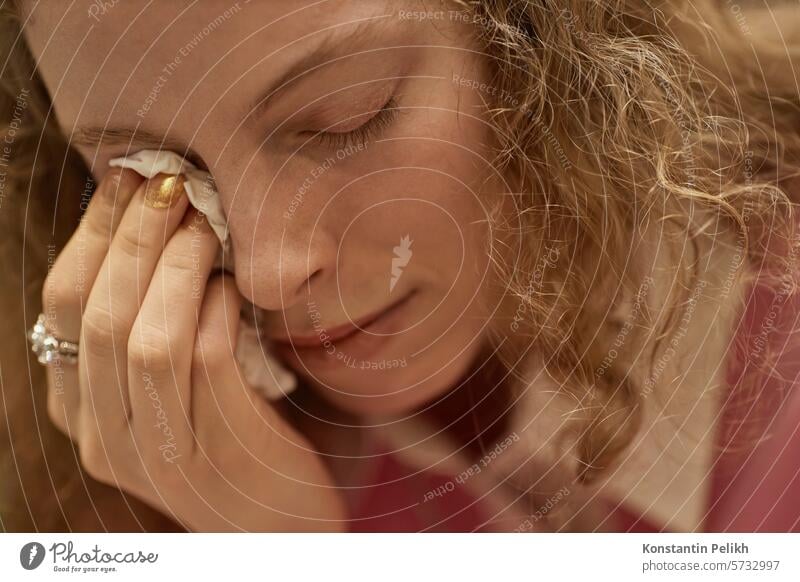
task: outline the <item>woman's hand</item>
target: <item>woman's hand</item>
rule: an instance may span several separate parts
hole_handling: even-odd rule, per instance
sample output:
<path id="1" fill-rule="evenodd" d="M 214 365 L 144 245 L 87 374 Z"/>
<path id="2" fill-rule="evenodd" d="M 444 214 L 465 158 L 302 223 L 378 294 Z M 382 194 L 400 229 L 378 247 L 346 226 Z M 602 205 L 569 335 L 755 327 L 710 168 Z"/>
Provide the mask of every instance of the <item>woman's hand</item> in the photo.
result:
<path id="1" fill-rule="evenodd" d="M 180 177 L 160 175 L 146 182 L 130 170 L 112 170 L 103 178 L 84 215 L 82 223 L 57 259 L 42 289 L 44 310 L 51 333 L 63 339 L 80 342 L 79 362 L 48 367 L 48 412 L 54 423 L 79 445 L 81 461 L 89 475 L 141 498 L 194 531 L 241 531 L 334 530 L 343 529 L 344 506 L 321 460 L 303 437 L 243 381 L 234 357 L 241 298 L 230 276 L 210 274 L 220 244 L 202 215 L 189 206 Z"/>

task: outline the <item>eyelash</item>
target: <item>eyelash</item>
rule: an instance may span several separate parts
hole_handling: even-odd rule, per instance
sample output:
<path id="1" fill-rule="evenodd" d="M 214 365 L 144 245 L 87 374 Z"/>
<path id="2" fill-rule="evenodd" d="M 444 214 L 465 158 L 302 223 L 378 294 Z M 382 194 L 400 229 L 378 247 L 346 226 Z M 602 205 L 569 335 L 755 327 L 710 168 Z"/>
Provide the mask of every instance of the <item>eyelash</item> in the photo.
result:
<path id="1" fill-rule="evenodd" d="M 360 126 L 348 132 L 329 132 L 321 131 L 316 133 L 310 140 L 317 145 L 332 149 L 340 149 L 350 147 L 362 147 L 371 139 L 379 134 L 393 123 L 399 112 L 396 99 L 393 95 L 376 114 Z"/>

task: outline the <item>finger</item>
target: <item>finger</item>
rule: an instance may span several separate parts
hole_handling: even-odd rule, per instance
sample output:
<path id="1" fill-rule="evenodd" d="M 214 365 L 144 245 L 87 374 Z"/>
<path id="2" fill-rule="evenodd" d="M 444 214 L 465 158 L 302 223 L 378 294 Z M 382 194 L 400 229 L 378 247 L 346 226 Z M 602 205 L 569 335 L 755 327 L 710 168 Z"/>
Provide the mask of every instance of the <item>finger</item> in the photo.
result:
<path id="1" fill-rule="evenodd" d="M 191 396 L 191 357 L 207 282 L 220 247 L 217 237 L 202 214 L 190 207 L 181 224 L 164 249 L 132 331 L 128 347 L 128 375 L 131 409 L 131 421 L 134 437 L 143 455 L 156 463 L 168 462 L 193 451 L 193 438 L 189 420 Z"/>
<path id="2" fill-rule="evenodd" d="M 125 208 L 142 180 L 136 173 L 129 170 L 111 170 L 100 182 L 89 203 L 78 227 L 58 256 L 44 283 L 42 297 L 48 328 L 56 337 L 73 341 L 79 338 L 82 313 L 88 296 Z M 48 368 L 48 414 L 59 429 L 72 438 L 77 425 L 80 396 L 77 365 L 59 363 Z"/>
<path id="3" fill-rule="evenodd" d="M 77 228 L 57 258 L 46 280 L 43 290 L 43 306 L 53 306 L 52 313 L 47 313 L 50 327 L 58 336 L 76 342 L 80 333 L 82 312 L 94 282 L 110 247 L 112 236 L 116 231 L 127 205 L 144 179 L 131 170 L 114 170 L 109 172 L 99 184 L 88 205 Z"/>
<path id="4" fill-rule="evenodd" d="M 127 348 L 130 332 L 163 249 L 177 227 L 188 205 L 182 177 L 160 174 L 140 185 L 123 215 L 89 297 L 82 321 L 80 375 L 81 403 L 81 454 L 84 462 L 95 462 L 101 469 L 111 450 L 118 458 L 126 457 L 132 444 L 128 424 L 129 408 L 127 378 Z"/>
<path id="5" fill-rule="evenodd" d="M 308 444 L 295 439 L 295 430 L 264 397 L 250 386 L 242 375 L 235 355 L 237 345 L 242 299 L 232 275 L 224 273 L 211 278 L 206 289 L 192 362 L 192 421 L 197 447 L 195 458 L 198 462 L 205 461 L 224 474 L 224 468 L 220 467 L 221 460 L 232 458 L 237 451 L 231 450 L 231 446 L 241 447 L 255 460 L 273 467 L 277 458 L 289 459 L 296 457 L 299 448 L 307 448 Z M 264 456 L 265 450 L 270 458 Z"/>
<path id="6" fill-rule="evenodd" d="M 211 450 L 217 442 L 222 442 L 221 435 L 230 435 L 230 424 L 237 425 L 236 415 L 248 406 L 250 388 L 241 376 L 235 356 L 242 300 L 233 277 L 225 272 L 212 277 L 207 285 L 192 357 L 192 412 L 191 419 L 198 445 L 209 458 L 217 458 Z"/>

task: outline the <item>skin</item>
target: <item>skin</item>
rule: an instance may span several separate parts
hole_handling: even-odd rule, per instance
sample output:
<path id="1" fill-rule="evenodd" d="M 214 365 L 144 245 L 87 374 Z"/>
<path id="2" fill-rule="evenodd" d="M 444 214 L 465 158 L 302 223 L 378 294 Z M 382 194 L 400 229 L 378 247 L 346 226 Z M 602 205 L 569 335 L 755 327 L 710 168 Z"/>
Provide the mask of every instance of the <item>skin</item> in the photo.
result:
<path id="1" fill-rule="evenodd" d="M 131 492 L 196 530 L 341 529 L 345 514 L 327 469 L 304 436 L 240 380 L 232 350 L 242 300 L 251 301 L 262 317 L 262 332 L 297 373 L 335 408 L 355 415 L 403 415 L 446 392 L 468 370 L 485 339 L 488 214 L 490 196 L 507 188 L 488 166 L 492 135 L 480 116 L 483 94 L 454 81 L 454 76 L 485 82 L 489 76 L 464 23 L 401 18 L 395 3 L 226 2 L 160 3 L 157 10 L 140 1 L 119 3 L 98 11 L 96 2 L 43 2 L 25 25 L 25 34 L 53 100 L 58 123 L 100 183 L 81 225 L 50 272 L 42 300 L 55 310 L 54 333 L 81 342 L 80 362 L 60 379 L 50 378 L 49 412 L 55 423 L 80 444 L 82 462 L 91 475 Z M 146 205 L 146 190 L 159 187 L 166 175 L 145 182 L 131 171 L 108 170 L 110 158 L 160 147 L 177 151 L 212 172 L 222 197 L 233 245 L 235 278 L 211 273 L 219 242 L 182 195 L 169 210 Z M 307 339 L 380 313 L 404 298 L 403 308 L 384 318 L 383 337 L 365 332 L 326 346 L 309 347 Z M 397 112 L 366 137 L 342 136 L 368 124 L 392 96 Z M 392 257 L 407 235 L 413 252 L 390 291 Z M 206 284 L 201 298 L 187 300 L 186 292 L 198 274 Z M 318 62 L 297 64 L 325 44 L 335 50 Z M 224 14 L 217 27 L 198 42 L 197 33 Z M 106 129 L 102 141 L 91 128 Z M 298 201 L 298 187 L 311 182 Z"/>
<path id="2" fill-rule="evenodd" d="M 126 1 L 99 11 L 95 2 L 44 2 L 24 28 L 62 129 L 86 161 L 100 185 L 80 227 L 55 264 L 44 287 L 44 305 L 53 306 L 55 334 L 81 341 L 81 364 L 50 380 L 49 411 L 55 423 L 79 444 L 83 464 L 92 476 L 131 492 L 194 530 L 318 530 L 343 528 L 347 515 L 330 473 L 310 443 L 331 438 L 331 427 L 323 426 L 322 439 L 312 439 L 242 383 L 232 351 L 242 300 L 252 302 L 262 314 L 264 335 L 310 387 L 339 410 L 354 415 L 405 416 L 447 392 L 475 360 L 489 315 L 485 304 L 487 217 L 493 194 L 509 190 L 487 167 L 492 135 L 480 118 L 483 94 L 453 78 L 488 83 L 486 64 L 474 53 L 467 25 L 449 20 L 423 21 L 398 15 L 404 4 L 326 2 L 168 3 L 144 10 L 146 2 Z M 180 151 L 213 174 L 223 200 L 233 244 L 235 278 L 211 273 L 218 242 L 182 197 L 168 210 L 145 205 L 146 184 L 132 172 L 108 171 L 107 160 L 148 147 Z M 706 387 L 718 384 L 726 338 L 705 337 L 712 323 L 698 317 L 685 346 L 703 345 L 704 360 L 683 368 L 688 404 L 673 415 L 683 419 Z M 315 350 L 305 345 L 322 329 L 331 330 L 383 310 L 401 298 L 409 298 L 378 349 L 367 349 L 380 338 L 367 334 Z M 366 139 L 313 138 L 318 131 L 345 133 L 365 124 L 392 96 L 399 112 Z M 734 244 L 707 248 L 709 290 L 724 279 Z M 407 235 L 413 252 L 390 292 L 392 258 Z M 337 48 L 319 62 L 296 65 L 324 43 Z M 234 6 L 212 33 L 197 42 L 197 33 Z M 201 298 L 185 300 L 198 275 L 206 284 Z M 102 144 L 90 128 L 107 129 Z M 358 21 L 370 23 L 355 38 Z M 709 472 L 698 465 L 698 483 Z M 401 360 L 403 367 L 380 366 Z M 716 327 L 731 329 L 728 319 Z"/>

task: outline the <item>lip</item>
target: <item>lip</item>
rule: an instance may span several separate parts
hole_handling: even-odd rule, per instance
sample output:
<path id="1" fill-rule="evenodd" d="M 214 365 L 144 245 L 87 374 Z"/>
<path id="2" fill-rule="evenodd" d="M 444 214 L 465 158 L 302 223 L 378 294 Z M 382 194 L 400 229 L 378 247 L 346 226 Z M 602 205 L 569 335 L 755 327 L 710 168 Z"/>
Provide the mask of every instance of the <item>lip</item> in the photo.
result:
<path id="1" fill-rule="evenodd" d="M 279 344 L 290 344 L 298 348 L 315 347 L 320 347 L 324 343 L 320 336 L 323 332 L 326 336 L 326 340 L 332 342 L 340 341 L 355 333 L 357 333 L 388 313 L 410 297 L 410 294 L 397 301 L 376 311 L 351 322 L 330 328 L 326 328 L 320 327 L 318 333 L 303 336 L 297 335 L 274 337 L 273 341 Z"/>
<path id="2" fill-rule="evenodd" d="M 274 348 L 285 357 L 292 359 L 299 357 L 332 362 L 346 360 L 367 359 L 384 346 L 393 336 L 401 330 L 404 309 L 416 292 L 412 290 L 402 298 L 386 307 L 346 324 L 333 327 L 329 329 L 320 327 L 318 334 L 302 336 L 295 335 L 272 338 Z"/>

